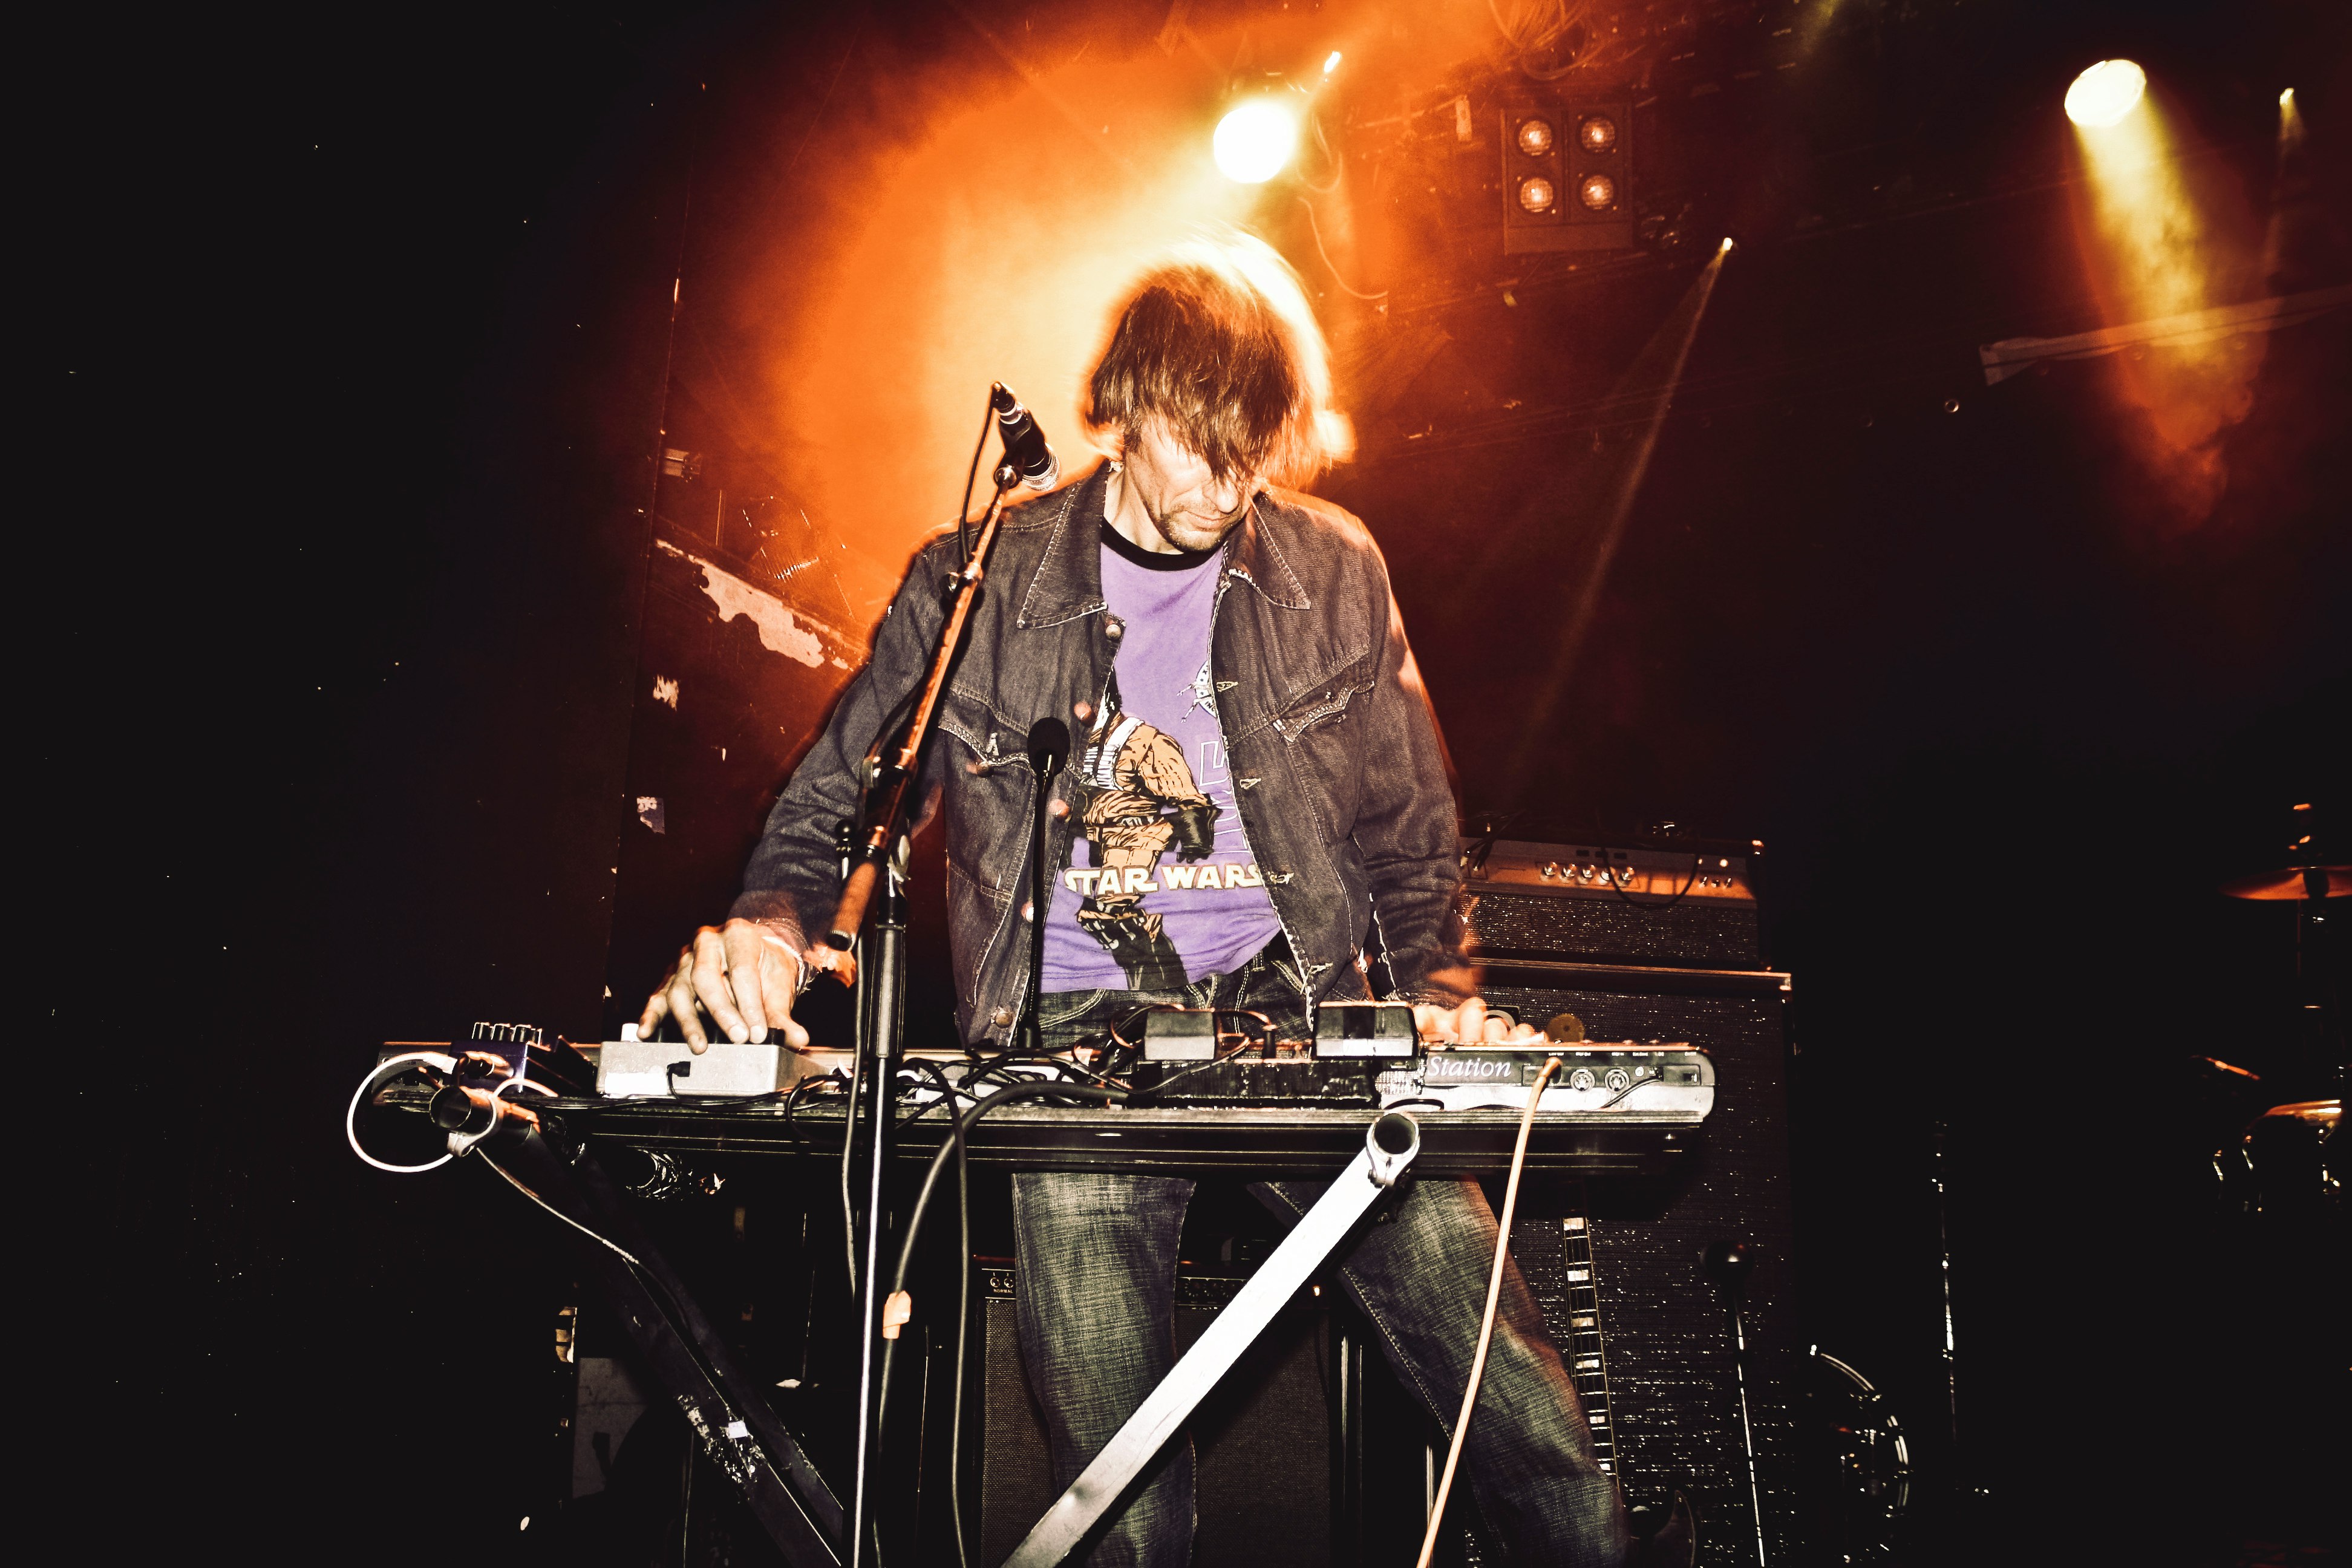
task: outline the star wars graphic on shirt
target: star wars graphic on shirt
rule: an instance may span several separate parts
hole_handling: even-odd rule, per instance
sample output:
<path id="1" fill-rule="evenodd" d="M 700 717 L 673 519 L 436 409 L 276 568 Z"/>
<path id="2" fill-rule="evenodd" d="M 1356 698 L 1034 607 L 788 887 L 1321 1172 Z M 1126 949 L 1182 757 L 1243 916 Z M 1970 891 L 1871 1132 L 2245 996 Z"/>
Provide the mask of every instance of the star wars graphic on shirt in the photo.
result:
<path id="1" fill-rule="evenodd" d="M 1241 824 L 1236 795 L 1261 781 L 1231 776 L 1208 657 L 1217 567 L 1213 560 L 1193 570 L 1175 570 L 1105 548 L 1105 595 L 1122 623 L 1121 646 L 1097 711 L 1081 738 L 1065 789 L 1071 826 L 1070 858 L 1055 886 L 1045 938 L 1045 991 L 1172 990 L 1212 973 L 1232 973 L 1281 929 Z"/>
<path id="2" fill-rule="evenodd" d="M 1072 798 L 1073 820 L 1093 853 L 1093 866 L 1070 868 L 1064 882 L 1080 895 L 1076 921 L 1122 968 L 1130 990 L 1180 987 L 1187 979 L 1185 960 L 1168 937 L 1166 905 L 1180 897 L 1264 887 L 1254 861 L 1211 860 L 1218 847 L 1218 819 L 1233 810 L 1230 795 L 1223 806 L 1200 785 L 1181 742 L 1123 709 L 1114 673 L 1102 724 L 1090 732 Z M 1222 758 L 1222 737 L 1204 741 L 1203 752 Z M 1168 896 L 1147 908 L 1145 900 L 1155 893 Z"/>

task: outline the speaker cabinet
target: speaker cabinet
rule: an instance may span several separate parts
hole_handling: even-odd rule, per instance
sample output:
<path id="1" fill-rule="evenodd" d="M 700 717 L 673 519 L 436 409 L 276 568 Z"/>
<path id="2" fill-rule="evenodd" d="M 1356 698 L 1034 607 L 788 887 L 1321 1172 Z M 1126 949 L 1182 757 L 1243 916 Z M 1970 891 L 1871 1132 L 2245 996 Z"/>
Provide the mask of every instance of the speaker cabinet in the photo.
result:
<path id="1" fill-rule="evenodd" d="M 1666 1181 L 1596 1180 L 1524 1193 L 1513 1245 L 1571 1369 L 1579 1363 L 1571 1261 L 1562 1254 L 1580 1220 L 1589 1237 L 1591 1298 L 1597 1301 L 1610 1433 L 1621 1482 L 1630 1502 L 1661 1501 L 1670 1486 L 1688 1489 L 1701 1515 L 1702 1563 L 1719 1568 L 1756 1562 L 1758 1527 L 1742 1444 L 1739 1372 L 1726 1295 L 1706 1277 L 1702 1259 L 1711 1242 L 1744 1242 L 1757 1261 L 1742 1296 L 1748 1425 L 1756 1446 L 1762 1534 L 1771 1561 L 1790 1560 L 1797 1535 L 1795 1420 L 1801 1358 L 1792 1252 L 1781 996 L 1775 991 L 1735 995 L 1631 994 L 1511 983 L 1512 971 L 1490 966 L 1484 995 L 1531 1021 L 1573 1012 L 1593 1039 L 1685 1041 L 1710 1052 L 1717 1072 L 1717 1102 L 1691 1165 Z"/>
<path id="2" fill-rule="evenodd" d="M 1301 1304 L 1285 1311 L 1197 1412 L 1189 1427 L 1195 1450 L 1198 1522 L 1192 1560 L 1197 1568 L 1318 1568 L 1334 1562 L 1335 1481 L 1341 1481 L 1339 1415 L 1328 1394 L 1339 1352 L 1330 1312 Z M 983 1343 L 978 1500 L 981 1560 L 998 1563 L 1011 1553 L 1055 1498 L 1043 1417 L 1031 1395 L 1020 1360 L 1011 1268 L 990 1264 L 981 1268 L 980 1336 Z M 1187 1272 L 1179 1279 L 1174 1339 L 1179 1356 L 1192 1345 L 1244 1280 Z"/>

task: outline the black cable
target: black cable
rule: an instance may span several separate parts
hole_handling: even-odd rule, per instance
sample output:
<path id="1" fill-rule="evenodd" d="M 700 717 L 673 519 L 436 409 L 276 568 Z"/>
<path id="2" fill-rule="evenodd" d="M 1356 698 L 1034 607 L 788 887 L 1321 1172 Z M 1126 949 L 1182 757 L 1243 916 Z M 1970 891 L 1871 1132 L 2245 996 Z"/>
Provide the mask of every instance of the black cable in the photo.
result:
<path id="1" fill-rule="evenodd" d="M 864 1040 L 860 1038 L 852 1062 L 840 1165 L 840 1188 L 845 1225 L 845 1255 L 851 1299 L 855 1301 L 858 1289 L 858 1277 L 856 1214 L 852 1183 L 853 1157 L 858 1094 L 864 1073 Z"/>
<path id="2" fill-rule="evenodd" d="M 1164 1005 L 1155 1004 L 1135 1009 L 1124 1016 L 1108 1030 L 1108 1038 L 1116 1047 L 1131 1051 L 1140 1051 L 1139 1044 L 1126 1039 L 1120 1030 Z"/>
<path id="3" fill-rule="evenodd" d="M 1171 1085 L 1214 1067 L 1227 1064 L 1253 1049 L 1252 1043 L 1244 1042 L 1223 1054 L 1168 1076 L 1149 1089 L 1133 1091 L 1136 1100 L 1147 1105 Z"/>
<path id="4" fill-rule="evenodd" d="M 1030 1064 L 1053 1068 L 1065 1075 L 1066 1080 L 1072 1075 L 1102 1087 L 1123 1092 L 1131 1086 L 1080 1065 L 1062 1052 L 1012 1049 L 992 1056 L 984 1066 L 977 1069 L 964 1080 L 966 1086 L 976 1080 L 997 1075 L 1009 1067 Z"/>
<path id="5" fill-rule="evenodd" d="M 1701 854 L 1694 853 L 1692 868 L 1681 889 L 1664 903 L 1644 903 L 1634 900 L 1627 890 L 1617 883 L 1612 873 L 1610 878 L 1611 886 L 1620 900 L 1639 910 L 1649 911 L 1662 911 L 1675 908 L 1685 898 L 1698 879 L 1704 858 Z"/>
<path id="6" fill-rule="evenodd" d="M 728 1392 L 729 1384 L 691 1328 L 693 1316 L 683 1300 L 656 1272 L 637 1257 L 593 1227 L 567 1214 L 505 1168 L 485 1150 L 477 1150 L 486 1163 L 528 1198 L 615 1255 L 631 1275 L 667 1303 L 673 1341 L 690 1359 L 724 1411 L 732 1419 L 748 1417 L 748 1412 L 737 1409 Z"/>
<path id="7" fill-rule="evenodd" d="M 672 1063 L 665 1067 L 666 1082 L 671 1100 L 681 1105 L 696 1108 L 736 1108 L 756 1106 L 787 1100 L 798 1090 L 773 1090 L 748 1095 L 700 1095 L 678 1092 L 675 1081 L 678 1067 L 687 1064 Z"/>
<path id="8" fill-rule="evenodd" d="M 886 714 L 876 731 L 876 748 L 868 754 L 874 759 L 877 772 L 884 764 L 879 752 L 887 749 L 890 737 L 896 733 L 902 722 L 908 719 L 927 683 L 928 670 L 902 696 Z"/>
<path id="9" fill-rule="evenodd" d="M 952 1113 L 955 1098 L 960 1094 L 974 1099 L 969 1088 L 950 1079 L 940 1065 L 927 1058 L 912 1058 L 906 1064 L 906 1068 L 929 1073 L 938 1082 L 940 1098 L 916 1109 L 895 1122 L 896 1129 L 901 1131 L 942 1105 L 948 1106 Z"/>
<path id="10" fill-rule="evenodd" d="M 943 1102 L 950 1108 L 949 1135 L 954 1145 L 957 1171 L 960 1247 L 956 1348 L 953 1361 L 955 1389 L 951 1412 L 950 1497 L 959 1568 L 969 1568 L 961 1492 L 961 1443 L 962 1415 L 962 1371 L 967 1349 L 971 1246 L 971 1216 L 967 1151 L 961 1135 L 961 1118 L 953 1113 L 953 1098 L 958 1092 L 970 1093 L 948 1078 L 943 1067 L 919 1058 L 911 1064 L 931 1074 L 940 1083 Z M 883 1387 L 887 1394 L 895 1341 L 884 1347 Z M 900 1127 L 916 1119 L 908 1116 Z"/>
<path id="11" fill-rule="evenodd" d="M 795 1156 L 804 1152 L 796 1120 L 800 1099 L 805 1093 L 818 1087 L 834 1085 L 842 1082 L 838 1069 L 834 1069 L 824 1075 L 804 1078 L 785 1096 L 782 1110 L 782 1119 L 786 1134 L 790 1138 Z"/>
<path id="12" fill-rule="evenodd" d="M 1654 1069 L 1649 1077 L 1633 1076 L 1628 1085 L 1597 1109 L 1605 1110 L 1612 1108 L 1636 1089 L 1650 1083 L 1663 1081 L 1663 1069 Z"/>
<path id="13" fill-rule="evenodd" d="M 1118 1105 L 1128 1103 L 1129 1093 L 1058 1080 L 1033 1079 L 1010 1084 L 980 1100 L 951 1124 L 950 1139 L 935 1155 L 909 1214 L 893 1284 L 893 1291 L 903 1289 L 929 1204 L 945 1165 L 981 1119 L 999 1106 L 1020 1100 L 1059 1096 L 1097 1104 Z"/>
<path id="14" fill-rule="evenodd" d="M 970 1251 L 969 1176 L 966 1152 L 968 1134 L 982 1118 L 998 1106 L 1019 1100 L 1057 1096 L 1104 1104 L 1123 1104 L 1129 1097 L 1125 1093 L 1057 1080 L 1030 1079 L 1010 1084 L 982 1099 L 949 1123 L 949 1137 L 933 1158 L 909 1214 L 893 1281 L 892 1295 L 903 1291 L 931 1196 L 949 1159 L 953 1157 L 958 1172 L 960 1226 L 963 1252 L 959 1260 L 959 1311 L 955 1357 L 952 1372 L 955 1391 L 951 1407 L 950 1501 L 955 1515 L 960 1563 L 966 1562 L 961 1507 L 960 1465 L 964 1361 L 968 1346 Z M 880 1383 L 883 1404 L 876 1423 L 881 1428 L 887 1410 L 896 1339 L 885 1342 Z"/>
<path id="15" fill-rule="evenodd" d="M 988 397 L 981 428 L 968 472 L 966 487 L 959 508 L 957 531 L 961 564 L 969 565 L 971 556 L 968 531 L 969 504 L 976 483 L 977 469 L 984 451 L 990 426 L 995 416 L 993 385 Z"/>
<path id="16" fill-rule="evenodd" d="M 968 1345 L 971 1245 L 968 1150 L 951 1115 L 957 1166 L 960 1251 L 958 1257 L 958 1313 L 952 1369 L 954 1380 L 951 1405 L 950 1497 L 959 1568 L 969 1568 L 961 1488 L 963 1419 L 964 1370 Z"/>

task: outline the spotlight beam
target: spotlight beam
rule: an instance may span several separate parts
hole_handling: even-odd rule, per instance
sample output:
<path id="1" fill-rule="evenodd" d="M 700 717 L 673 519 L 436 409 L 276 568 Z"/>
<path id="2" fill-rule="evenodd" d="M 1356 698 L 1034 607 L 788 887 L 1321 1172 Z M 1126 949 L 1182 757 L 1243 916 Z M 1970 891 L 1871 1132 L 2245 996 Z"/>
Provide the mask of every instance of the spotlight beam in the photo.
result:
<path id="1" fill-rule="evenodd" d="M 1593 618 L 1610 570 L 1715 286 L 1730 247 L 1727 239 L 1655 331 L 1602 406 L 1619 424 L 1636 424 L 1639 430 L 1609 475 L 1601 464 L 1570 467 L 1573 489 L 1564 487 L 1542 493 L 1520 518 L 1514 534 L 1544 510 L 1569 523 L 1570 539 L 1588 531 L 1574 525 L 1591 518 L 1594 543 L 1571 606 L 1539 683 L 1518 721 L 1518 743 L 1505 774 L 1504 801 L 1516 802 L 1532 775 L 1544 738 L 1549 737 Z M 1576 496 L 1598 496 L 1598 506 L 1586 515 Z"/>

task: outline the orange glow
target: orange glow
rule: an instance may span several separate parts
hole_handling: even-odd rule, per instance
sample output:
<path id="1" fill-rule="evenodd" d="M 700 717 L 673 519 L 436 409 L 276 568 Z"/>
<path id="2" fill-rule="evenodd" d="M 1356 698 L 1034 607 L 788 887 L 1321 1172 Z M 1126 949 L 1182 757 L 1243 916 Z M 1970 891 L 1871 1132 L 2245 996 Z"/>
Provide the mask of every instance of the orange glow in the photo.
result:
<path id="1" fill-rule="evenodd" d="M 772 220 L 778 251 L 804 255 L 811 228 L 826 237 L 817 259 L 793 267 L 749 265 L 725 305 L 731 328 L 760 345 L 768 380 L 745 400 L 774 433 L 777 457 L 829 525 L 863 536 L 875 555 L 894 554 L 950 521 L 990 382 L 1004 380 L 1036 414 L 1071 477 L 1092 458 L 1078 416 L 1083 381 L 1102 344 L 1109 310 L 1150 258 L 1202 228 L 1228 223 L 1272 234 L 1301 218 L 1287 185 L 1239 186 L 1215 168 L 1211 140 L 1244 47 L 1260 67 L 1283 63 L 1316 86 L 1329 51 L 1345 50 L 1349 74 L 1389 68 L 1383 61 L 1468 58 L 1486 47 L 1493 26 L 1484 0 L 1435 0 L 1403 21 L 1386 5 L 1347 5 L 1210 37 L 1181 29 L 1121 57 L 1073 49 L 1056 58 L 1043 42 L 982 33 L 971 64 L 925 78 L 878 82 L 892 122 L 912 131 L 871 161 L 839 165 L 814 195 L 779 203 Z M 1330 268 L 1355 279 L 1377 274 L 1357 250 L 1344 184 L 1314 204 Z M 1329 275 L 1313 250 L 1289 257 L 1319 289 Z"/>
<path id="2" fill-rule="evenodd" d="M 2174 316 L 2241 300 L 2249 279 L 2232 224 L 2218 221 L 2219 190 L 2191 191 L 2158 100 L 2135 93 L 2110 124 L 2076 122 L 2073 129 L 2089 176 L 2087 222 L 2081 226 L 2086 270 L 2108 327 Z M 2228 481 L 2223 437 L 2252 410 L 2254 381 L 2267 349 L 2264 334 L 2138 351 L 2118 362 L 2116 384 L 2137 420 L 2139 455 L 2166 499 L 2171 526 L 2194 529 L 2210 516 Z M 2097 106 L 2111 111 L 2123 96 L 2117 90 Z"/>
<path id="3" fill-rule="evenodd" d="M 1203 101 L 1156 53 L 1129 65 L 1063 71 L 1044 79 L 1060 105 L 1024 87 L 938 114 L 929 138 L 873 175 L 868 194 L 826 273 L 784 285 L 799 289 L 802 342 L 780 346 L 772 362 L 778 410 L 792 434 L 833 459 L 809 468 L 816 500 L 844 524 L 907 541 L 950 521 L 990 382 L 1003 379 L 1036 412 L 1068 475 L 1082 471 L 1090 456 L 1079 419 L 1082 384 L 1107 331 L 1106 313 L 1146 258 L 1206 224 L 1245 220 L 1256 193 L 1223 178 L 1211 161 Z M 1072 122 L 1111 130 L 1081 139 Z"/>

